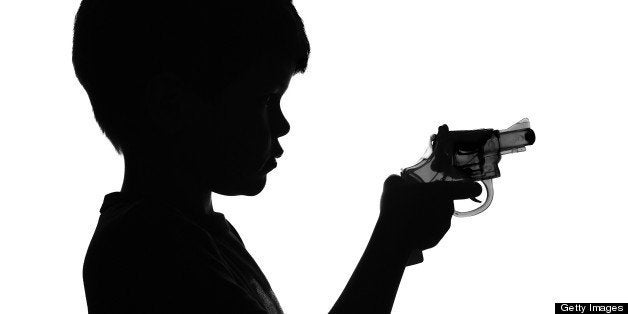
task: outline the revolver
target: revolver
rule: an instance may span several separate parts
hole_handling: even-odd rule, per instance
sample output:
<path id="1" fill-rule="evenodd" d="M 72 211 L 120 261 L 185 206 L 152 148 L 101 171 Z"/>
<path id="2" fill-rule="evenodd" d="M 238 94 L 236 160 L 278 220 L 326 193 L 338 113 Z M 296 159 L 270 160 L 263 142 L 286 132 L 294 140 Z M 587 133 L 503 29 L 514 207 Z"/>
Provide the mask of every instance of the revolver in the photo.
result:
<path id="1" fill-rule="evenodd" d="M 431 136 L 426 154 L 413 166 L 402 169 L 400 177 L 422 183 L 438 181 L 481 181 L 486 190 L 486 198 L 483 204 L 471 211 L 454 211 L 454 217 L 468 217 L 476 215 L 487 209 L 492 202 L 494 193 L 492 180 L 500 176 L 498 165 L 502 155 L 526 151 L 526 146 L 531 145 L 535 142 L 535 133 L 530 127 L 529 119 L 525 118 L 506 129 L 502 130 L 485 129 L 471 130 L 449 131 L 447 124 L 440 126 L 437 134 Z M 407 265 L 413 265 L 423 261 L 422 251 L 416 251 L 410 257 Z M 471 198 L 478 203 L 482 202 L 475 198 Z"/>

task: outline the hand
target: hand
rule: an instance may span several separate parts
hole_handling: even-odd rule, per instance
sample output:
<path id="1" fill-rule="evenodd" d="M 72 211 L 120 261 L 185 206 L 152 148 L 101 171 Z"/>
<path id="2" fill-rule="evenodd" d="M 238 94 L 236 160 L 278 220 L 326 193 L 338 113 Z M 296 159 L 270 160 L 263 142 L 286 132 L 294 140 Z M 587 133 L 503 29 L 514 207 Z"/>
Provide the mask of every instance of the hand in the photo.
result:
<path id="1" fill-rule="evenodd" d="M 483 188 L 476 182 L 442 182 L 420 183 L 404 179 L 397 175 L 391 175 L 385 180 L 380 206 L 380 214 L 379 223 L 383 224 L 392 236 L 407 250 L 417 249 L 424 250 L 436 246 L 450 228 L 451 220 L 454 210 L 453 199 L 464 199 L 479 196 Z"/>

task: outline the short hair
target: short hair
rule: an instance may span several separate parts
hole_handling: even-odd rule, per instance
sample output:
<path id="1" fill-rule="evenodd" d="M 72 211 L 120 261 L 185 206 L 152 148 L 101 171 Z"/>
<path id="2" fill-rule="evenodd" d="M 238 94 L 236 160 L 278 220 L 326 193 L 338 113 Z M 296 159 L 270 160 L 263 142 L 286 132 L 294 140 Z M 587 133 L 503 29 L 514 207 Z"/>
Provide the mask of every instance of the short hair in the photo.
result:
<path id="1" fill-rule="evenodd" d="M 302 21 L 290 0 L 82 0 L 75 19 L 72 59 L 77 78 L 88 94 L 95 117 L 102 131 L 109 139 L 118 153 L 123 153 L 125 145 L 137 136 L 148 81 L 156 75 L 167 73 L 176 75 L 202 97 L 210 99 L 247 69 L 263 59 L 297 64 L 294 74 L 304 72 L 307 65 L 310 49 Z"/>

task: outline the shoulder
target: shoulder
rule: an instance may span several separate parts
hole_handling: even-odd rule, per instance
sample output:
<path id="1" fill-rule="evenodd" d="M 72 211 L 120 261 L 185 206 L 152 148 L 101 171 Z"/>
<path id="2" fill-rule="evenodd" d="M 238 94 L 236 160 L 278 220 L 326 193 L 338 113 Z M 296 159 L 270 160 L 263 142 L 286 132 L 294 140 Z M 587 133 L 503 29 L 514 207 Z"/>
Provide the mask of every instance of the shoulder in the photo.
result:
<path id="1" fill-rule="evenodd" d="M 243 241 L 241 237 L 235 228 L 229 221 L 225 219 L 227 226 L 229 232 L 233 234 L 238 241 L 243 245 L 244 245 Z"/>
<path id="2" fill-rule="evenodd" d="M 210 233 L 204 230 L 194 222 L 175 209 L 149 201 L 140 201 L 112 212 L 103 212 L 86 257 L 84 267 L 84 279 L 88 304 L 100 306 L 113 306 L 117 309 L 140 308 L 148 304 L 161 310 L 157 313 L 178 312 L 195 313 L 200 310 L 210 311 L 219 309 L 219 313 L 257 313 L 259 307 L 243 288 L 234 281 L 233 276 L 225 265 Z"/>
<path id="3" fill-rule="evenodd" d="M 164 254 L 175 257 L 175 254 L 195 249 L 203 248 L 207 251 L 214 247 L 212 236 L 193 221 L 171 206 L 151 200 L 139 200 L 139 201 L 122 204 L 118 204 L 102 212 L 92 241 L 92 245 L 107 247 L 115 246 L 118 252 L 137 258 L 142 257 L 136 255 L 148 254 L 154 257 Z"/>

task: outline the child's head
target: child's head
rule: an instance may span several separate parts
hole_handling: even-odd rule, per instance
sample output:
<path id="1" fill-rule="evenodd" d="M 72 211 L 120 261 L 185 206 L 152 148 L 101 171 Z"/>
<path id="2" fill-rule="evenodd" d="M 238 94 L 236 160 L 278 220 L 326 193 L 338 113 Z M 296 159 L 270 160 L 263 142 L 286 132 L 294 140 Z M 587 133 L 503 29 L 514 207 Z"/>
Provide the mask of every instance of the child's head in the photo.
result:
<path id="1" fill-rule="evenodd" d="M 289 126 L 279 107 L 280 98 L 294 74 L 305 70 L 309 53 L 309 44 L 300 18 L 289 0 L 151 0 L 83 0 L 76 18 L 73 55 L 73 62 L 77 76 L 89 95 L 96 120 L 117 151 L 132 159 L 160 158 L 158 154 L 169 155 L 169 161 L 177 164 L 163 166 L 179 168 L 217 193 L 255 195 L 263 189 L 268 167 L 281 152 L 277 139 L 288 132 Z"/>

